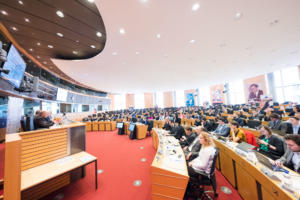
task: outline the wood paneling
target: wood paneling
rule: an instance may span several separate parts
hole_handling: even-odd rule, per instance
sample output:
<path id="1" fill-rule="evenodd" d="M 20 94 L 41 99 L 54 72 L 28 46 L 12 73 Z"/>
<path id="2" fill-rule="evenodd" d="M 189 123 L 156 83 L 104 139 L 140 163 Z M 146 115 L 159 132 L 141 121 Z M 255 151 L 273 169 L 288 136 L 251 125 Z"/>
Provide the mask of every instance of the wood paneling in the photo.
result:
<path id="1" fill-rule="evenodd" d="M 164 101 L 164 106 L 165 108 L 169 107 L 173 107 L 174 106 L 173 93 L 172 91 L 168 91 L 170 92 L 165 92 L 163 93 Z"/>
<path id="2" fill-rule="evenodd" d="M 109 94 L 109 98 L 111 99 L 110 108 L 111 111 L 115 110 L 115 95 L 111 94 Z"/>
<path id="3" fill-rule="evenodd" d="M 128 108 L 133 106 L 133 108 L 135 104 L 134 99 L 134 94 L 126 94 L 126 109 L 130 109 Z"/>
<path id="4" fill-rule="evenodd" d="M 223 92 L 224 90 L 224 84 L 218 84 L 220 85 L 215 85 L 210 87 L 210 94 L 211 102 L 214 103 L 225 103 L 225 96 Z"/>
<path id="5" fill-rule="evenodd" d="M 153 93 L 144 93 L 144 102 L 145 108 L 153 108 L 154 107 L 153 104 Z"/>

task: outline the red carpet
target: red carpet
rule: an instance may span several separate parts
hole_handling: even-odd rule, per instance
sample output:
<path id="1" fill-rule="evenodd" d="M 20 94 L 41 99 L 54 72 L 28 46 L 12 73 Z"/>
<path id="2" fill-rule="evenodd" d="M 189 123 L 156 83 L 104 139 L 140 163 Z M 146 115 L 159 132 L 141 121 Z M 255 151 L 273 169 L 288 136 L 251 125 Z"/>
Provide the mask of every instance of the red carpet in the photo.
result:
<path id="1" fill-rule="evenodd" d="M 86 137 L 87 147 L 87 151 L 98 158 L 98 169 L 104 169 L 103 173 L 98 175 L 98 182 L 99 180 L 98 190 L 95 190 L 94 179 L 94 165 L 92 164 L 88 165 L 86 169 L 86 177 L 73 183 L 66 187 L 44 198 L 44 200 L 52 200 L 57 194 L 64 193 L 64 200 L 146 200 L 151 200 L 151 186 L 150 167 L 155 154 L 155 151 L 152 145 L 152 139 L 151 137 L 141 140 L 129 140 L 128 136 L 124 135 L 117 135 L 116 131 L 112 132 L 88 132 Z M 241 199 L 237 192 L 231 186 L 223 176 L 218 172 L 216 172 L 218 186 L 219 198 L 217 199 L 232 200 Z M 227 186 L 234 192 L 230 195 L 220 192 L 220 186 Z M 142 180 L 142 185 L 138 187 L 134 186 L 133 184 L 135 180 Z M 146 162 L 141 162 L 141 158 L 147 158 Z M 145 147 L 142 149 L 139 147 Z"/>
<path id="2" fill-rule="evenodd" d="M 5 145 L 4 143 L 0 143 L 0 180 L 4 178 L 4 161 L 5 149 Z M 3 193 L 3 190 L 0 190 L 0 197 Z"/>

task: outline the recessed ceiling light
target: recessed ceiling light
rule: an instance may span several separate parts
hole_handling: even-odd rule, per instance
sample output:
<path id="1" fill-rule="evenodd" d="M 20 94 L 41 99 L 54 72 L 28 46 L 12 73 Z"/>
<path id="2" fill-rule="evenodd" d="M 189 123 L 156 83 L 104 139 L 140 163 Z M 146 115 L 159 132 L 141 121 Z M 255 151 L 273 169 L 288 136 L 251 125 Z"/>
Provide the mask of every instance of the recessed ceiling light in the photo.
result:
<path id="1" fill-rule="evenodd" d="M 125 34 L 125 29 L 124 28 L 120 28 L 120 32 L 121 34 Z"/>
<path id="2" fill-rule="evenodd" d="M 16 31 L 19 30 L 15 27 L 11 27 L 12 30 Z"/>
<path id="3" fill-rule="evenodd" d="M 56 32 L 57 36 L 62 37 L 63 37 L 63 34 L 58 32 L 57 34 Z"/>
<path id="4" fill-rule="evenodd" d="M 239 19 L 242 18 L 243 14 L 241 12 L 237 12 L 235 15 L 235 19 Z"/>
<path id="5" fill-rule="evenodd" d="M 23 5 L 23 1 L 19 0 L 18 3 L 21 5 Z"/>
<path id="6" fill-rule="evenodd" d="M 28 50 L 33 51 L 33 49 L 31 48 Z"/>
<path id="7" fill-rule="evenodd" d="M 25 22 L 29 22 L 31 21 L 27 18 L 24 18 Z"/>
<path id="8" fill-rule="evenodd" d="M 227 46 L 226 43 L 222 43 L 218 46 L 222 47 L 226 47 Z"/>
<path id="9" fill-rule="evenodd" d="M 4 15 L 8 15 L 8 13 L 4 10 L 3 10 L 0 12 Z"/>
<path id="10" fill-rule="evenodd" d="M 117 55 L 117 52 L 113 52 L 112 55 Z"/>
<path id="11" fill-rule="evenodd" d="M 90 45 L 91 48 L 95 48 L 95 46 L 94 45 Z"/>
<path id="12" fill-rule="evenodd" d="M 54 48 L 54 46 L 52 45 L 48 45 L 48 48 Z"/>
<path id="13" fill-rule="evenodd" d="M 47 62 L 45 61 L 42 63 L 47 64 Z"/>
<path id="14" fill-rule="evenodd" d="M 77 43 L 79 43 L 79 40 L 76 40 Z"/>
<path id="15" fill-rule="evenodd" d="M 168 57 L 168 54 L 163 54 L 164 57 Z"/>
<path id="16" fill-rule="evenodd" d="M 188 41 L 191 43 L 195 43 L 195 40 L 191 39 L 193 40 Z"/>
<path id="17" fill-rule="evenodd" d="M 101 32 L 97 32 L 96 34 L 98 37 L 102 37 L 102 33 Z"/>
<path id="18" fill-rule="evenodd" d="M 194 5 L 193 3 L 192 9 L 193 11 L 197 11 L 200 7 L 200 4 L 199 3 L 195 3 Z"/>
<path id="19" fill-rule="evenodd" d="M 87 0 L 88 2 L 93 3 L 95 1 L 93 0 Z"/>
<path id="20" fill-rule="evenodd" d="M 42 57 L 38 56 L 37 56 L 38 59 Z"/>
<path id="21" fill-rule="evenodd" d="M 63 18 L 64 16 L 64 15 L 62 11 L 58 10 L 56 13 L 59 17 Z"/>
<path id="22" fill-rule="evenodd" d="M 136 50 L 136 55 L 139 55 L 141 53 L 137 51 Z"/>
<path id="23" fill-rule="evenodd" d="M 78 51 L 72 51 L 74 52 L 72 53 L 77 55 L 78 53 Z"/>
<path id="24" fill-rule="evenodd" d="M 161 35 L 159 34 L 156 35 L 157 38 L 161 38 Z"/>
<path id="25" fill-rule="evenodd" d="M 39 42 L 37 42 L 37 45 L 40 46 L 42 44 Z"/>

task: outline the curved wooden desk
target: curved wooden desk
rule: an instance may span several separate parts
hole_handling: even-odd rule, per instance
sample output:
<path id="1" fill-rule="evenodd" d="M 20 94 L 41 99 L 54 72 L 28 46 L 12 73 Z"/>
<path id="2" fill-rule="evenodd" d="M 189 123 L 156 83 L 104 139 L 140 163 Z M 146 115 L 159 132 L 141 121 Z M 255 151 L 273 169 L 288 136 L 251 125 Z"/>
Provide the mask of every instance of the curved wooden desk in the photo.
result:
<path id="1" fill-rule="evenodd" d="M 184 154 L 180 146 L 178 141 L 172 136 L 167 136 L 165 135 L 167 132 L 161 129 L 157 129 L 153 128 L 153 135 L 152 133 L 153 141 L 153 145 L 157 152 L 152 163 L 151 168 L 152 190 L 152 200 L 183 199 L 184 195 L 189 179 L 185 158 Z"/>

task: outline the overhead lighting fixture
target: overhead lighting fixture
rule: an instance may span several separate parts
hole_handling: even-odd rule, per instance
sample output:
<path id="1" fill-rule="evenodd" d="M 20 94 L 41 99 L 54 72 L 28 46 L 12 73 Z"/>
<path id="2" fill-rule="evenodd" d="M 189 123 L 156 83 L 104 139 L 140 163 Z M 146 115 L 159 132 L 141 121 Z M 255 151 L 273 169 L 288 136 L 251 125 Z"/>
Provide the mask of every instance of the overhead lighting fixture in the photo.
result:
<path id="1" fill-rule="evenodd" d="M 125 34 L 125 29 L 124 28 L 120 28 L 120 32 L 121 34 Z"/>
<path id="2" fill-rule="evenodd" d="M 73 54 L 77 55 L 78 53 L 78 51 L 73 51 Z"/>
<path id="3" fill-rule="evenodd" d="M 47 64 L 47 62 L 45 61 L 42 63 Z"/>
<path id="4" fill-rule="evenodd" d="M 62 37 L 63 37 L 63 34 L 58 32 L 57 34 L 56 32 L 57 36 Z"/>
<path id="5" fill-rule="evenodd" d="M 241 18 L 242 18 L 243 14 L 239 12 L 235 14 L 235 19 L 237 19 L 237 20 Z"/>
<path id="6" fill-rule="evenodd" d="M 54 48 L 54 46 L 52 45 L 48 45 L 48 48 Z"/>
<path id="7" fill-rule="evenodd" d="M 93 45 L 90 45 L 91 48 L 97 48 Z"/>
<path id="8" fill-rule="evenodd" d="M 31 48 L 28 50 L 33 51 L 33 49 Z"/>
<path id="9" fill-rule="evenodd" d="M 63 18 L 64 16 L 64 15 L 62 11 L 58 10 L 56 13 L 59 17 Z"/>
<path id="10" fill-rule="evenodd" d="M 36 57 L 39 59 L 42 57 L 38 56 Z"/>
<path id="11" fill-rule="evenodd" d="M 37 42 L 37 45 L 40 46 L 42 44 L 39 42 Z"/>
<path id="12" fill-rule="evenodd" d="M 77 43 L 79 43 L 79 40 L 76 40 Z"/>
<path id="13" fill-rule="evenodd" d="M 195 40 L 191 40 L 188 42 L 192 43 L 195 43 Z"/>
<path id="14" fill-rule="evenodd" d="M 4 10 L 3 11 L 2 9 L 1 14 L 5 15 L 8 15 L 8 13 Z"/>
<path id="15" fill-rule="evenodd" d="M 19 30 L 15 27 L 11 27 L 12 30 L 16 31 Z"/>
<path id="16" fill-rule="evenodd" d="M 113 52 L 112 55 L 115 55 L 113 56 L 117 55 L 117 52 Z"/>
<path id="17" fill-rule="evenodd" d="M 24 18 L 25 22 L 27 22 L 27 23 L 31 21 L 27 18 Z"/>
<path id="18" fill-rule="evenodd" d="M 88 2 L 93 3 L 94 3 L 94 0 L 87 0 Z"/>
<path id="19" fill-rule="evenodd" d="M 136 55 L 139 55 L 141 53 L 137 51 L 136 50 Z"/>
<path id="20" fill-rule="evenodd" d="M 156 35 L 157 38 L 161 38 L 161 35 L 159 34 Z"/>
<path id="21" fill-rule="evenodd" d="M 200 7 L 200 4 L 199 3 L 195 3 L 194 5 L 193 3 L 192 9 L 193 11 L 197 11 Z"/>
<path id="22" fill-rule="evenodd" d="M 21 5 L 23 5 L 23 1 L 19 0 L 18 3 Z"/>
<path id="23" fill-rule="evenodd" d="M 101 32 L 97 32 L 96 34 L 98 37 L 102 37 L 102 33 Z"/>

